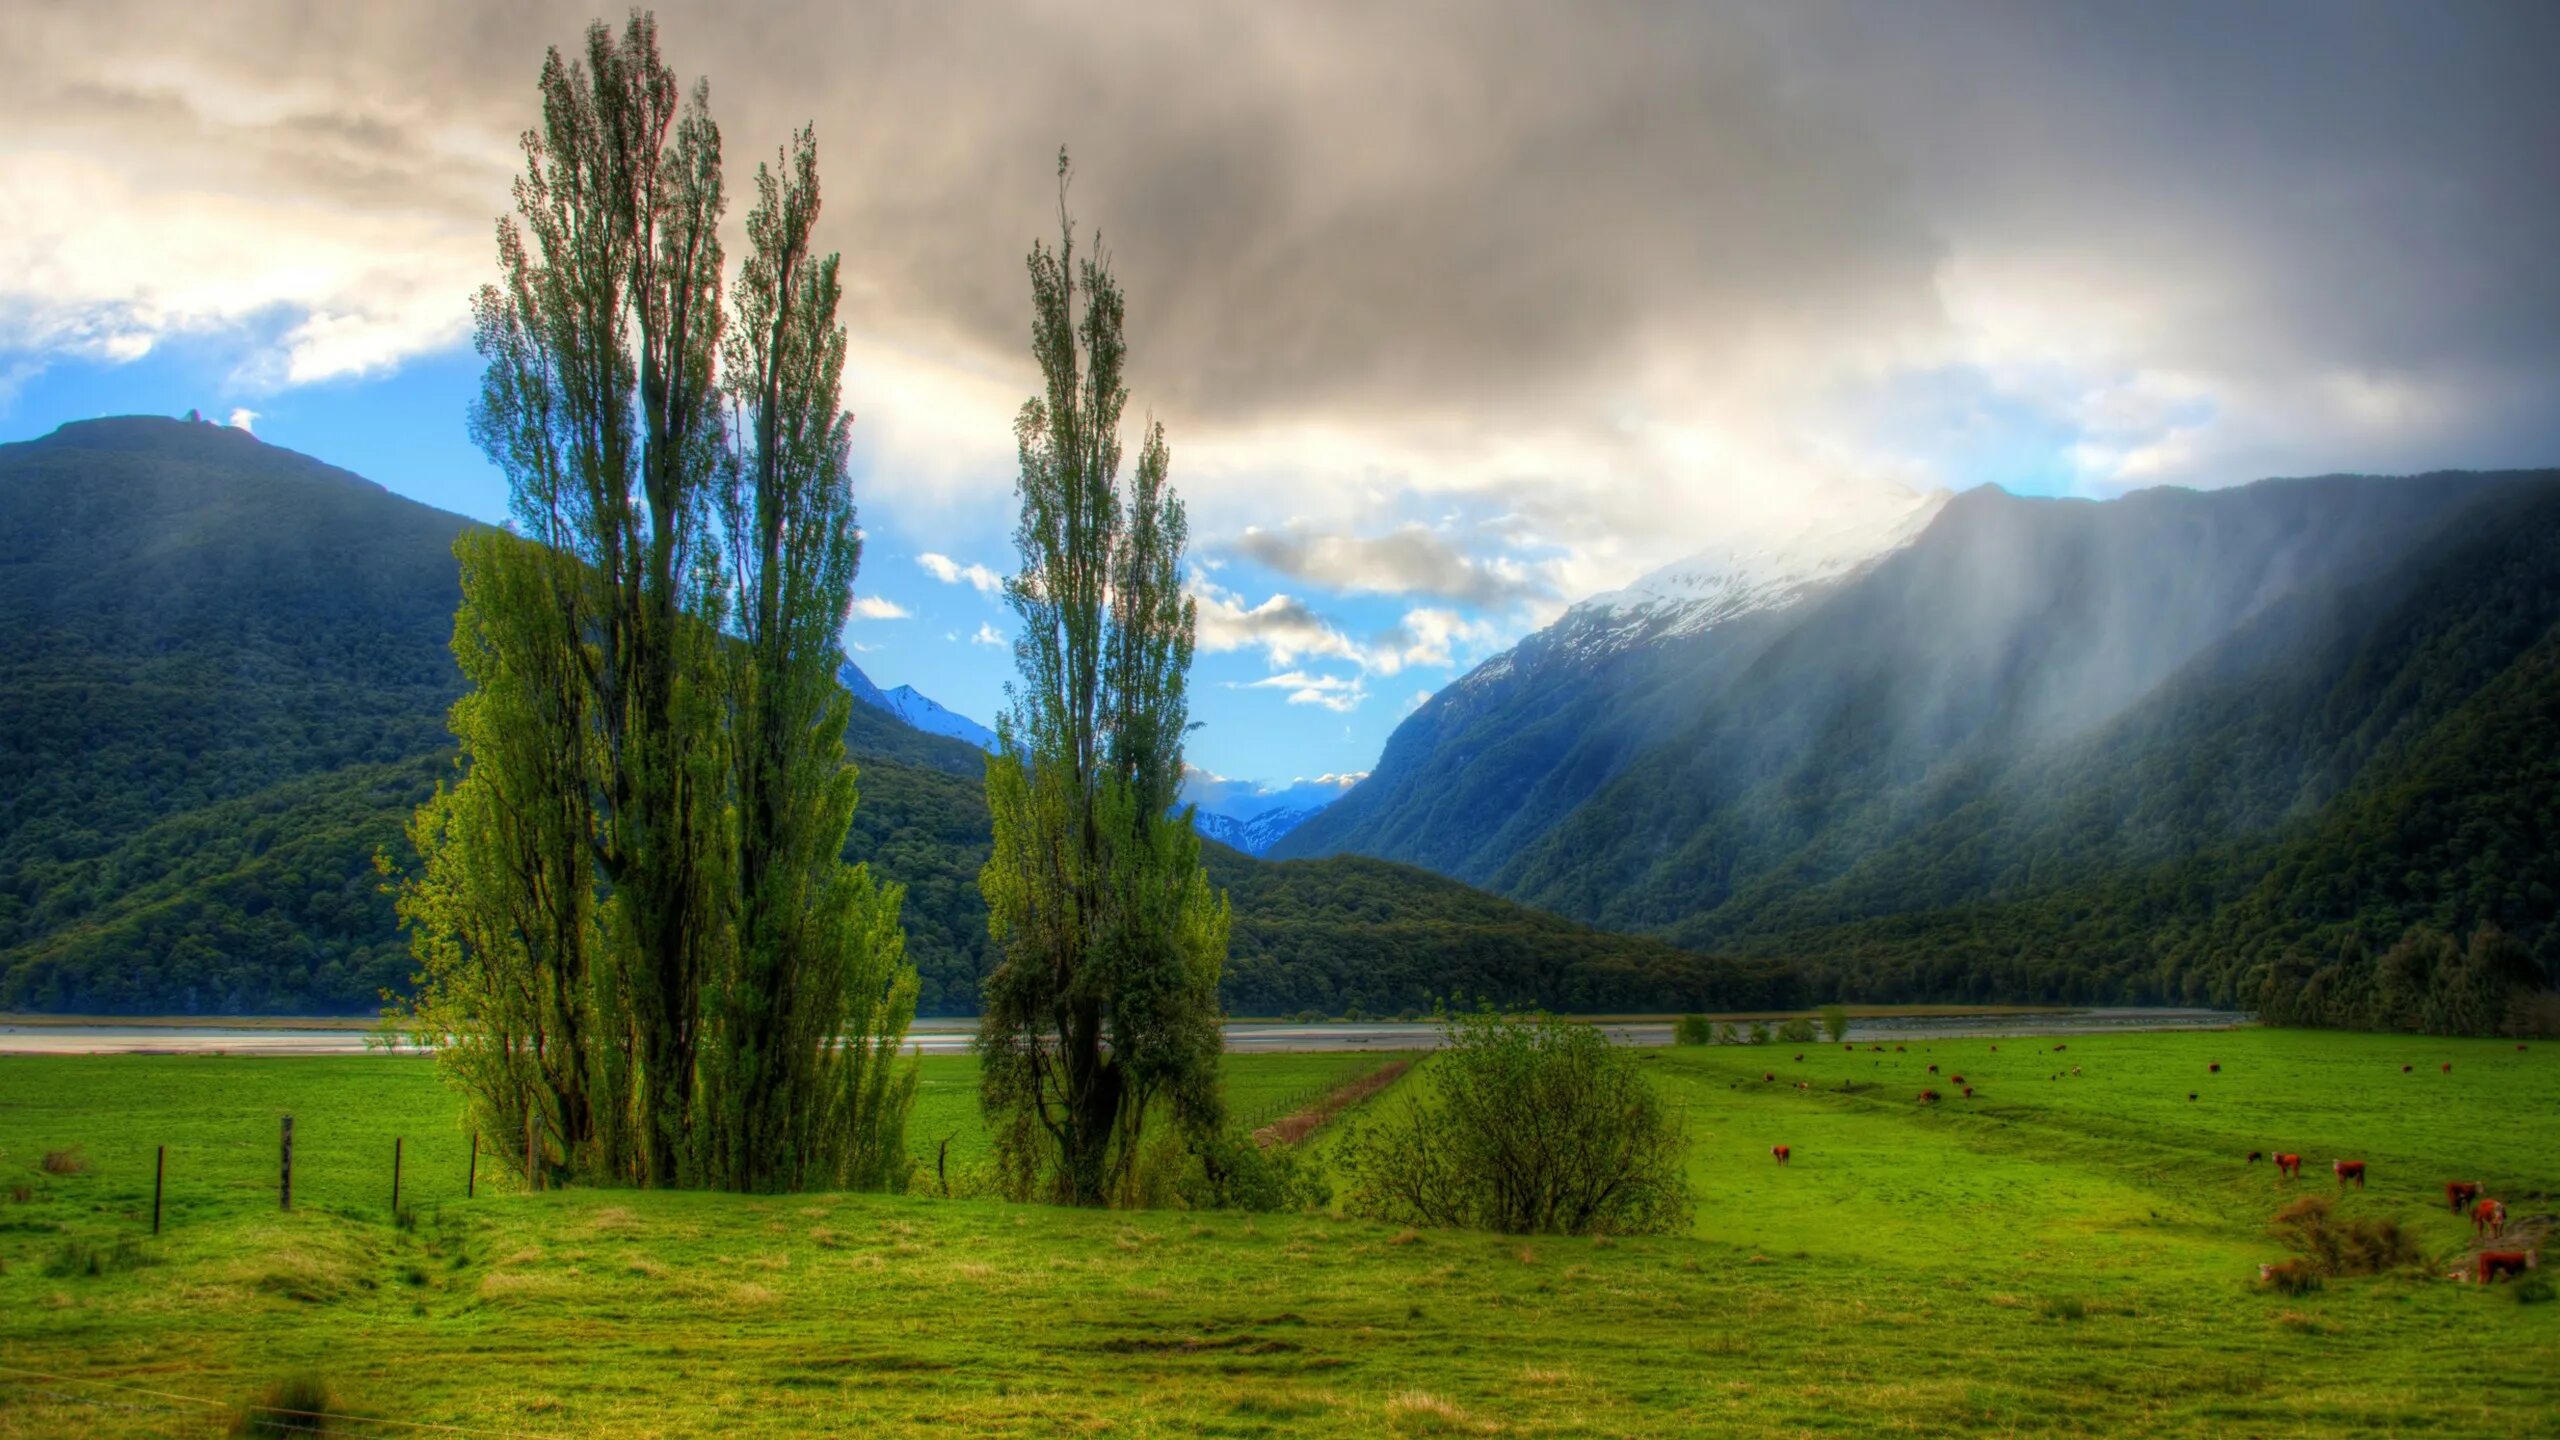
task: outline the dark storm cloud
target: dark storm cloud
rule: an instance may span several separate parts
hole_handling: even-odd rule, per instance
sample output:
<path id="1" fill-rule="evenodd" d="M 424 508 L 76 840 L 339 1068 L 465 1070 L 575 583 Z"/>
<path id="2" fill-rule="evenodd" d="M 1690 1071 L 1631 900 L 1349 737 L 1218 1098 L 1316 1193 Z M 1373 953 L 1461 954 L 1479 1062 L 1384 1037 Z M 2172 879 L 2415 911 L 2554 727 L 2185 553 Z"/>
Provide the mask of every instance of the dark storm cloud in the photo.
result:
<path id="1" fill-rule="evenodd" d="M 2551 171 L 2560 149 L 2560 7 L 2519 4 L 1537 4 L 1524 0 L 1127 6 L 682 2 L 658 6 L 668 55 L 685 75 L 706 74 L 737 170 L 813 119 L 826 157 L 829 241 L 844 249 L 855 330 L 1016 364 L 1024 336 L 1022 249 L 1054 231 L 1053 154 L 1075 148 L 1074 210 L 1101 232 L 1130 294 L 1139 402 L 1202 429 L 1312 420 L 1350 434 L 1386 423 L 1465 440 L 1526 430 L 1575 437 L 1596 471 L 1612 468 L 1630 408 L 1749 407 L 1773 382 L 1957 365 L 2026 372 L 2051 359 L 1962 308 L 2010 299 L 2078 364 L 2171 373 L 2216 396 L 2229 454 L 2326 464 L 2320 439 L 2364 411 L 2373 435 L 2473 436 L 2458 462 L 2560 442 L 2560 190 Z M 408 6 L 38 0 L 14 28 L 0 118 L 28 146 L 109 133 L 127 156 L 168 140 L 170 163 L 232 170 L 306 199 L 484 224 L 499 212 L 544 45 L 576 45 L 589 6 L 509 3 Z"/>

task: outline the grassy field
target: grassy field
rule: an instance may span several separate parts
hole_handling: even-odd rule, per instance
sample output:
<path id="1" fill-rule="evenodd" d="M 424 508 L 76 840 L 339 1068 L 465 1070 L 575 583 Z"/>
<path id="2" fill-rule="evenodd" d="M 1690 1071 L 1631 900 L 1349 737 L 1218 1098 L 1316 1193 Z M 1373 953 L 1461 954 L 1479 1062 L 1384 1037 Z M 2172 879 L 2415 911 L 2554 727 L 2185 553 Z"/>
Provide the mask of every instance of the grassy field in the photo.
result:
<path id="1" fill-rule="evenodd" d="M 974 1200 L 500 1192 L 462 1199 L 465 1142 L 426 1063 L 399 1059 L 0 1058 L 0 1434 L 221 1434 L 228 1405 L 295 1369 L 323 1374 L 349 1410 L 479 1434 L 554 1436 L 941 1432 L 954 1435 L 1819 1434 L 2538 1435 L 2560 1428 L 2560 1307 L 2416 1276 L 2345 1281 L 2290 1299 L 2252 1284 L 2286 1189 L 2247 1150 L 2303 1152 L 2303 1191 L 2331 1191 L 2330 1158 L 2367 1159 L 2373 1186 L 2343 1207 L 2408 1217 L 2447 1268 L 2469 1239 L 2440 1198 L 2444 1179 L 2483 1178 L 2521 1217 L 2560 1208 L 2560 1047 L 2252 1031 L 2025 1041 L 1936 1041 L 1898 1053 L 1812 1045 L 1646 1052 L 1645 1065 L 1688 1118 L 1700 1206 L 1693 1236 L 1610 1242 L 1407 1232 L 1335 1217 L 1076 1213 Z M 1321 1054 L 1231 1060 L 1239 1117 L 1276 1115 L 1375 1059 Z M 931 1059 L 912 1137 L 978 1149 L 967 1059 Z M 297 1211 L 274 1211 L 275 1115 L 297 1115 Z M 118 1247 L 147 1226 L 153 1144 L 171 1147 L 165 1235 Z M 391 1136 L 405 1134 L 413 1229 L 388 1223 Z M 78 1145 L 86 1170 L 45 1174 L 45 1152 Z M 1930 1109 L 1912 1099 L 1929 1082 L 1952 1098 Z M 357 1435 L 454 1433 L 355 1424 Z"/>

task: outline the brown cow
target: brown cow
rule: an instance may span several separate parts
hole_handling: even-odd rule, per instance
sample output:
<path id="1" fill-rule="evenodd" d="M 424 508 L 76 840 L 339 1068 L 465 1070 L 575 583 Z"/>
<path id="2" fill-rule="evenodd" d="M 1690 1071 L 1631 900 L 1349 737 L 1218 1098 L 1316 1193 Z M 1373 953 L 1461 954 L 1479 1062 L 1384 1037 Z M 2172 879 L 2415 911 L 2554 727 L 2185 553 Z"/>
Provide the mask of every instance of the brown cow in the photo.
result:
<path id="1" fill-rule="evenodd" d="M 2441 1073 L 2449 1074 L 2452 1068 L 2451 1062 L 2444 1062 L 2441 1066 Z"/>
<path id="2" fill-rule="evenodd" d="M 2333 1161 L 2333 1171 L 2342 1187 L 2351 1179 L 2360 1190 L 2365 1186 L 2366 1162 L 2359 1160 L 2351 1161 L 2342 1159 Z"/>
<path id="3" fill-rule="evenodd" d="M 2216 1074 L 2220 1073 L 2221 1067 L 2218 1062 L 2211 1062 L 2208 1067 L 2209 1073 Z"/>
<path id="4" fill-rule="evenodd" d="M 2475 1201 L 2480 1198 L 2483 1186 L 2478 1182 L 2450 1181 L 2444 1185 L 2450 1211 L 2460 1215 Z"/>
<path id="5" fill-rule="evenodd" d="M 2482 1251 L 2476 1258 L 2476 1277 L 2479 1283 L 2487 1284 L 2504 1277 L 2520 1277 L 2528 1270 L 2538 1267 L 2539 1249 L 2525 1251 Z"/>
<path id="6" fill-rule="evenodd" d="M 2253 1164 L 2258 1163 L 2263 1157 L 2263 1152 L 2256 1150 L 2251 1150 L 2246 1157 L 2246 1163 Z"/>
<path id="7" fill-rule="evenodd" d="M 1933 1063 L 1927 1067 L 1928 1074 L 1939 1074 L 1939 1066 Z"/>
<path id="8" fill-rule="evenodd" d="M 2191 1091 L 2187 1093 L 2187 1098 L 2192 1102 L 2198 1100 L 2198 1092 Z"/>
<path id="9" fill-rule="evenodd" d="M 2413 1072 L 2413 1066 L 2409 1064 L 2405 1064 L 2401 1067 L 2404 1074 Z"/>
<path id="10" fill-rule="evenodd" d="M 1774 1082 L 1774 1072 L 1764 1072 L 1764 1082 Z"/>
<path id="11" fill-rule="evenodd" d="M 1919 1093 L 1919 1101 L 1924 1104 L 1935 1104 L 1941 1099 L 1939 1092 L 1934 1089 L 1925 1089 Z"/>
<path id="12" fill-rule="evenodd" d="M 1783 1166 L 1789 1163 L 1791 1155 L 1791 1146 L 1780 1144 L 1772 1147 L 1772 1154 L 1777 1163 Z"/>
<path id="13" fill-rule="evenodd" d="M 1959 1074 L 1949 1077 L 1952 1084 L 1962 1085 L 1966 1083 L 1965 1079 L 1962 1075 Z"/>
<path id="14" fill-rule="evenodd" d="M 2507 1217 L 2506 1208 L 2501 1201 L 2491 1198 L 2480 1199 L 2473 1207 L 2471 1211 L 2476 1237 L 2485 1235 L 2491 1238 L 2502 1238 Z"/>
<path id="15" fill-rule="evenodd" d="M 1964 1098 L 1972 1099 L 1975 1093 L 1974 1088 L 1968 1085 L 1964 1088 L 1962 1093 Z"/>
<path id="16" fill-rule="evenodd" d="M 2281 1178 L 2297 1178 L 2302 1162 L 2300 1154 L 2279 1152 L 2273 1157 Z"/>

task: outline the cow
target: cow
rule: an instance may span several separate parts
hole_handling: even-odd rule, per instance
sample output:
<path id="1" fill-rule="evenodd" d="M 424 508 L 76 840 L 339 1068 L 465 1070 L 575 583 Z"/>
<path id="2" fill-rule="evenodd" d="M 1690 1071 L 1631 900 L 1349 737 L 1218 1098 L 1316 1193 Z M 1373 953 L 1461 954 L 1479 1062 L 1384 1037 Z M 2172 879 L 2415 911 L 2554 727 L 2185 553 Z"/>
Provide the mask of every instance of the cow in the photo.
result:
<path id="1" fill-rule="evenodd" d="M 2520 1052 L 2524 1052 L 2527 1048 L 2526 1044 L 2520 1042 L 2515 1047 L 2516 1051 Z"/>
<path id="2" fill-rule="evenodd" d="M 2273 1157 L 2281 1178 L 2298 1178 L 2303 1158 L 2297 1153 L 2287 1153 L 2279 1152 Z"/>
<path id="3" fill-rule="evenodd" d="M 2082 1072 L 2081 1067 L 2075 1064 L 2071 1069 L 2069 1073 L 2074 1076 L 2079 1076 Z"/>
<path id="4" fill-rule="evenodd" d="M 1907 1049 L 1905 1045 L 1898 1044 L 1894 1047 L 1895 1053 L 1905 1053 Z"/>
<path id="5" fill-rule="evenodd" d="M 2449 1210 L 2456 1214 L 2464 1213 L 2481 1195 L 2483 1186 L 2478 1182 L 2450 1181 L 2444 1187 L 2448 1202 Z"/>
<path id="6" fill-rule="evenodd" d="M 2507 1214 L 2503 1203 L 2493 1198 L 2483 1198 L 2474 1205 L 2471 1212 L 2475 1230 L 2475 1237 L 2503 1238 Z"/>
<path id="7" fill-rule="evenodd" d="M 1963 1086 L 1966 1082 L 1962 1075 L 1958 1074 L 1950 1076 L 1950 1083 Z"/>
<path id="8" fill-rule="evenodd" d="M 1999 1047 L 1995 1043 L 1989 1047 L 1990 1053 L 1997 1053 Z M 2523 1047 L 2519 1046 L 2520 1050 Z"/>
<path id="9" fill-rule="evenodd" d="M 2402 1065 L 2402 1073 L 2407 1074 L 2413 1072 L 2413 1065 L 2407 1064 Z"/>
<path id="10" fill-rule="evenodd" d="M 2053 1047 L 2054 1053 L 2061 1053 L 2067 1049 L 2067 1044 L 2058 1044 Z"/>
<path id="11" fill-rule="evenodd" d="M 1794 1060 L 1799 1063 L 1803 1062 L 1805 1058 L 1803 1054 L 1799 1053 L 1794 1056 Z"/>
<path id="12" fill-rule="evenodd" d="M 2210 1062 L 2208 1067 L 2209 1073 L 2214 1074 L 2220 1073 L 2221 1067 L 2218 1062 Z"/>
<path id="13" fill-rule="evenodd" d="M 1939 1066 L 1933 1063 L 1927 1067 L 1928 1073 L 1935 1075 L 1939 1073 Z"/>
<path id="14" fill-rule="evenodd" d="M 1968 1099 L 1973 1098 L 1975 1093 L 1974 1088 L 1968 1085 L 1962 1091 L 1963 1097 Z"/>
<path id="15" fill-rule="evenodd" d="M 1919 1102 L 1925 1104 L 1936 1104 L 1941 1098 L 1939 1092 L 1934 1089 L 1925 1089 L 1919 1093 Z"/>
<path id="16" fill-rule="evenodd" d="M 1776 1162 L 1783 1166 L 1789 1163 L 1791 1155 L 1791 1146 L 1780 1144 L 1772 1147 L 1771 1153 Z"/>
<path id="17" fill-rule="evenodd" d="M 2525 1251 L 2482 1251 L 2476 1257 L 2476 1280 L 2484 1285 L 2506 1277 L 2520 1277 L 2527 1271 L 2538 1267 L 2539 1248 Z"/>
<path id="18" fill-rule="evenodd" d="M 2366 1162 L 2359 1160 L 2341 1160 L 2333 1160 L 2333 1171 L 2342 1187 L 2351 1179 L 2359 1190 L 2365 1187 Z"/>
<path id="19" fill-rule="evenodd" d="M 2189 1091 L 2186 1097 L 2192 1102 L 2198 1100 L 2198 1093 L 2194 1091 Z"/>
<path id="20" fill-rule="evenodd" d="M 2263 1157 L 2263 1151 L 2253 1150 L 2246 1155 L 2246 1163 L 2252 1164 L 2259 1163 Z"/>
<path id="21" fill-rule="evenodd" d="M 2441 1073 L 2449 1074 L 2453 1068 L 2451 1062 L 2444 1062 L 2441 1066 Z"/>
<path id="22" fill-rule="evenodd" d="M 1764 1072 L 1764 1083 L 1774 1083 L 1774 1072 Z"/>

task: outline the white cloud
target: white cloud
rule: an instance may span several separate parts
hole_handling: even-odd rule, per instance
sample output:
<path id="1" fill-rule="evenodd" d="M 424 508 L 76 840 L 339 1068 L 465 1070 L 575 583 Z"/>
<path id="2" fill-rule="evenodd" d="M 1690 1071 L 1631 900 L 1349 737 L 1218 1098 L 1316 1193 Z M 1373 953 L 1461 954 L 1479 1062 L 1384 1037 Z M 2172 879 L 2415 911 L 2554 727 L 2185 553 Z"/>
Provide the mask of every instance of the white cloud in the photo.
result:
<path id="1" fill-rule="evenodd" d="M 1293 670 L 1246 683 L 1242 688 L 1287 690 L 1286 703 L 1293 705 L 1315 705 L 1339 713 L 1346 713 L 1358 707 L 1366 698 L 1365 686 L 1360 678 L 1307 673 Z"/>
<path id="2" fill-rule="evenodd" d="M 853 600 L 849 610 L 853 618 L 867 620 L 891 620 L 911 618 L 912 612 L 887 599 L 876 596 L 862 596 Z"/>
<path id="3" fill-rule="evenodd" d="M 1004 583 L 1002 576 L 982 565 L 974 563 L 963 564 L 939 553 L 925 552 L 917 556 L 918 564 L 944 584 L 966 583 L 982 594 L 992 596 L 1000 594 Z"/>
<path id="4" fill-rule="evenodd" d="M 245 407 L 238 407 L 231 411 L 226 423 L 231 427 L 247 432 L 254 433 L 254 424 L 260 417 L 259 412 Z"/>
<path id="5" fill-rule="evenodd" d="M 994 647 L 1002 647 L 1008 644 L 1007 638 L 988 623 L 982 621 L 971 638 L 972 643 Z"/>

